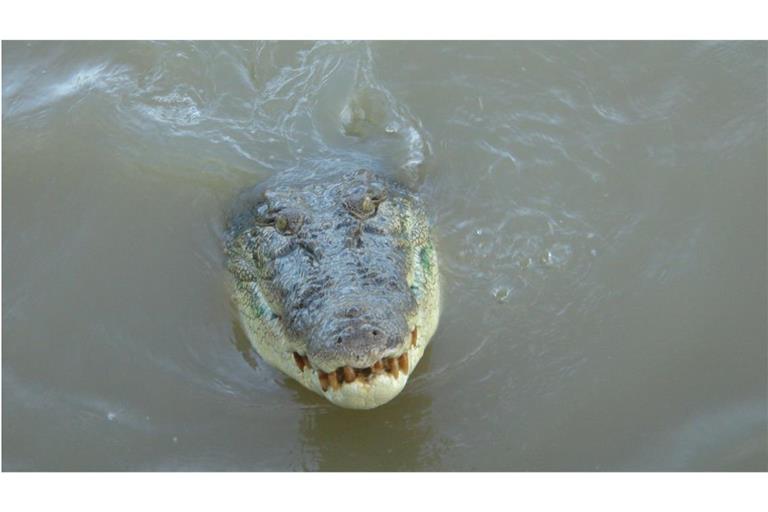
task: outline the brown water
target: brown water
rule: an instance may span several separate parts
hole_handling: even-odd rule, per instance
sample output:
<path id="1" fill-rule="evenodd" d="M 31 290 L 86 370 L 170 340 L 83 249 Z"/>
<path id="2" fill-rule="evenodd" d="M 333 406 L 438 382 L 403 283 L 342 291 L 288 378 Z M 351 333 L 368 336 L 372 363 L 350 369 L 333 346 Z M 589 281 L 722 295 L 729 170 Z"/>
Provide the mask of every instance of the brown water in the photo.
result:
<path id="1" fill-rule="evenodd" d="M 343 43 L 7 43 L 3 44 L 2 301 L 3 470 L 768 470 L 766 316 L 767 45 L 763 43 Z M 249 349 L 227 299 L 220 239 L 225 212 L 237 191 L 289 166 L 332 165 L 335 158 L 418 177 L 433 215 L 442 264 L 444 304 L 440 328 L 405 392 L 373 412 L 340 410 L 280 375 Z"/>

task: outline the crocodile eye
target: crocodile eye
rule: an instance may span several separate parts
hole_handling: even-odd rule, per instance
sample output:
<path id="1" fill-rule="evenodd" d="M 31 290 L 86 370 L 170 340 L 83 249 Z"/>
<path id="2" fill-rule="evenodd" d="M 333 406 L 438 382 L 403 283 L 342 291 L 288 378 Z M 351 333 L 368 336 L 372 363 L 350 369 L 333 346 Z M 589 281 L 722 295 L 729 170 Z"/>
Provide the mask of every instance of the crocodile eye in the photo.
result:
<path id="1" fill-rule="evenodd" d="M 285 209 L 275 214 L 273 218 L 272 225 L 274 226 L 275 230 L 284 235 L 292 235 L 297 233 L 300 229 L 304 222 L 304 216 L 300 211 L 292 209 Z"/>
<path id="2" fill-rule="evenodd" d="M 288 221 L 285 216 L 280 215 L 275 218 L 275 221 L 274 226 L 277 231 L 282 232 L 286 232 L 288 228 Z"/>
<path id="3" fill-rule="evenodd" d="M 344 202 L 344 205 L 351 214 L 359 219 L 365 219 L 373 215 L 376 209 L 376 205 L 367 193 L 361 191 L 354 194 Z"/>
<path id="4" fill-rule="evenodd" d="M 365 195 L 362 199 L 359 204 L 359 209 L 360 213 L 367 214 L 369 215 L 373 213 L 375 209 L 375 203 L 369 195 Z"/>
<path id="5" fill-rule="evenodd" d="M 368 197 L 377 205 L 383 201 L 387 198 L 387 190 L 382 184 L 374 182 L 369 185 L 368 192 Z"/>
<path id="6" fill-rule="evenodd" d="M 372 183 L 368 186 L 359 188 L 353 191 L 344 203 L 347 209 L 356 217 L 360 219 L 365 219 L 374 215 L 377 211 L 379 204 L 387 198 L 386 189 L 381 185 L 376 183 Z"/>

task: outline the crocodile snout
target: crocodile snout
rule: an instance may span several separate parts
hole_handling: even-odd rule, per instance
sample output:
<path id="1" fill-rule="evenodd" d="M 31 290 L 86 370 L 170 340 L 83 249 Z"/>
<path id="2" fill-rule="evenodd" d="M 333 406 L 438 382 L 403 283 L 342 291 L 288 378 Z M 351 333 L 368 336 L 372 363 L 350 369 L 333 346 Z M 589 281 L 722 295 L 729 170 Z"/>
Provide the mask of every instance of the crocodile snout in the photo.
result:
<path id="1" fill-rule="evenodd" d="M 319 366 L 331 370 L 338 367 L 349 366 L 355 368 L 363 368 L 371 366 L 376 361 L 399 353 L 407 342 L 408 331 L 403 320 L 391 319 L 381 319 L 377 321 L 360 316 L 345 319 L 342 323 L 329 322 L 334 327 L 325 329 L 310 341 L 307 352 L 310 361 L 316 361 Z"/>

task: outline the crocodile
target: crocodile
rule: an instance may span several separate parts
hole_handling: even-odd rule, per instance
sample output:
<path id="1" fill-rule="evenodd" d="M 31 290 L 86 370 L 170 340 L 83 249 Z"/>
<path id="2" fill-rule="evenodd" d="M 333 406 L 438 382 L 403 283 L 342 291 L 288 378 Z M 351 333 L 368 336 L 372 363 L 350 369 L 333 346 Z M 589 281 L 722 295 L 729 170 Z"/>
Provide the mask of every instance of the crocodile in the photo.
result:
<path id="1" fill-rule="evenodd" d="M 440 284 L 437 253 L 421 198 L 400 182 L 365 169 L 338 172 L 335 178 L 296 179 L 287 173 L 279 173 L 240 194 L 228 217 L 224 244 L 233 300 L 248 339 L 261 358 L 310 390 L 343 408 L 370 409 L 388 402 L 400 393 L 422 356 L 437 327 L 440 309 Z"/>

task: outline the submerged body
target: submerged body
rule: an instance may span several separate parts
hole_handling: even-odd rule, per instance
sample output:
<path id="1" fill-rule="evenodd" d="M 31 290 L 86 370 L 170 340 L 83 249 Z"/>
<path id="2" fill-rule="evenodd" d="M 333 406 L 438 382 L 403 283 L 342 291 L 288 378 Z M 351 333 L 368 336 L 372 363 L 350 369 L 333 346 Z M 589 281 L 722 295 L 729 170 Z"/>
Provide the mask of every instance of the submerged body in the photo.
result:
<path id="1" fill-rule="evenodd" d="M 387 403 L 402 390 L 437 327 L 440 304 L 437 258 L 426 215 L 418 198 L 399 184 L 362 170 L 341 174 L 338 179 L 300 183 L 280 175 L 244 193 L 237 202 L 228 224 L 226 247 L 228 267 L 233 277 L 233 295 L 247 336 L 262 358 L 311 390 L 342 407 L 368 409 Z"/>

